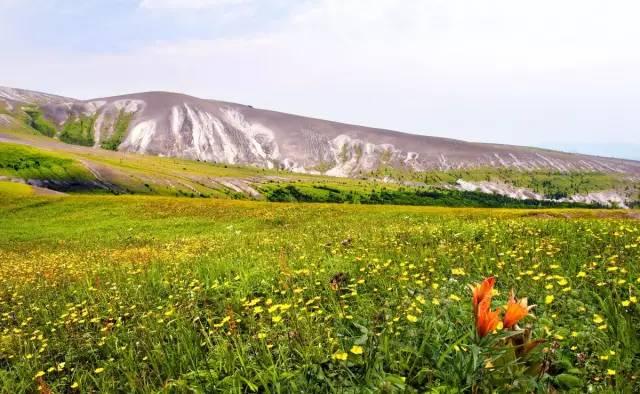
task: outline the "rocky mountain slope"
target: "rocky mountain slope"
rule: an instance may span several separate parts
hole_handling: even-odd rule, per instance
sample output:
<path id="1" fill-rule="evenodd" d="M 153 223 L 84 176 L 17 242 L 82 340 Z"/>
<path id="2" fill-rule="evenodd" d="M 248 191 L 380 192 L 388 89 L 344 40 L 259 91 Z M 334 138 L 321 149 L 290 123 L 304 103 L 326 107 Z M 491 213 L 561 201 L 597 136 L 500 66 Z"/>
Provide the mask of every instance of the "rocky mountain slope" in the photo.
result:
<path id="1" fill-rule="evenodd" d="M 446 170 L 487 167 L 510 168 L 526 171 L 549 170 L 565 172 L 578 171 L 626 174 L 632 177 L 640 177 L 640 162 L 567 153 L 526 147 L 473 143 L 450 139 L 417 135 L 352 125 L 258 109 L 245 105 L 197 98 L 181 94 L 162 92 L 151 92 L 88 100 L 79 100 L 31 91 L 0 87 L 0 124 L 27 120 L 38 130 L 39 122 L 54 129 L 53 136 L 64 141 L 106 149 L 221 163 L 254 165 L 267 168 L 279 168 L 305 173 L 347 177 L 369 175 L 382 169 L 406 171 Z"/>

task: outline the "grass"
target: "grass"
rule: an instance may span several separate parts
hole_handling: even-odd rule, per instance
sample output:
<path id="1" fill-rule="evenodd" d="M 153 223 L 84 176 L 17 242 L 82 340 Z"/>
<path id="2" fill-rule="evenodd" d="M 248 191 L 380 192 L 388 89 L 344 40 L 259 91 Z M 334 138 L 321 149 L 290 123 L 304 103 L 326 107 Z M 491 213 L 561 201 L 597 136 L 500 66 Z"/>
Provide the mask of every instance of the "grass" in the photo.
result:
<path id="1" fill-rule="evenodd" d="M 640 390 L 640 307 L 637 302 L 640 283 L 640 223 L 619 210 L 523 210 L 282 203 L 130 196 L 2 197 L 0 204 L 0 392 L 93 392 L 442 392 L 470 391 L 482 383 L 500 392 L 545 391 L 552 389 L 579 392 L 632 392 Z M 534 326 L 534 337 L 547 340 L 537 351 L 548 367 L 542 375 L 525 380 L 504 381 L 507 371 L 485 364 L 474 335 L 468 286 L 493 273 L 498 277 L 496 304 L 504 304 L 511 287 L 538 307 L 522 324 Z"/>
<path id="2" fill-rule="evenodd" d="M 551 201 L 523 200 L 503 196 L 477 192 L 440 189 L 432 187 L 414 187 L 369 185 L 369 189 L 352 185 L 346 186 L 331 182 L 305 183 L 282 183 L 260 185 L 259 189 L 268 201 L 281 202 L 318 202 L 333 203 L 403 205 L 434 206 L 464 207 L 525 208 L 561 207 L 597 208 L 599 206 L 580 203 L 560 203 Z"/>
<path id="3" fill-rule="evenodd" d="M 14 144 L 0 143 L 0 175 L 25 179 L 31 179 L 74 182 L 91 180 L 94 177 L 88 172 L 84 166 L 70 158 L 60 154 L 48 153 L 38 149 Z"/>
<path id="4" fill-rule="evenodd" d="M 36 108 L 25 108 L 24 113 L 26 117 L 26 124 L 34 130 L 43 135 L 49 137 L 54 137 L 57 132 L 56 128 L 49 120 L 45 118 L 40 110 Z"/>
<path id="5" fill-rule="evenodd" d="M 93 126 L 95 122 L 95 117 L 80 116 L 74 119 L 69 119 L 64 125 L 59 137 L 60 140 L 66 143 L 85 146 L 94 146 L 93 130 Z"/>
<path id="6" fill-rule="evenodd" d="M 33 190 L 31 186 L 24 184 L 4 181 L 0 181 L 0 198 L 6 199 L 13 198 L 20 198 L 34 195 L 33 194 Z"/>
<path id="7" fill-rule="evenodd" d="M 594 191 L 617 189 L 623 189 L 630 184 L 623 176 L 596 172 L 565 172 L 545 170 L 523 171 L 511 168 L 480 168 L 460 170 L 432 171 L 421 173 L 399 171 L 391 168 L 383 168 L 377 176 L 390 176 L 397 178 L 423 182 L 427 184 L 453 184 L 459 179 L 475 182 L 493 182 L 504 183 L 521 188 L 526 188 L 549 198 L 561 198 L 577 194 L 583 194 Z M 636 185 L 636 193 L 639 191 Z"/>
<path id="8" fill-rule="evenodd" d="M 133 113 L 127 113 L 122 109 L 118 114 L 114 124 L 114 130 L 112 135 L 101 143 L 101 148 L 109 150 L 116 151 L 118 147 L 122 142 L 129 127 L 130 122 L 133 116 Z"/>

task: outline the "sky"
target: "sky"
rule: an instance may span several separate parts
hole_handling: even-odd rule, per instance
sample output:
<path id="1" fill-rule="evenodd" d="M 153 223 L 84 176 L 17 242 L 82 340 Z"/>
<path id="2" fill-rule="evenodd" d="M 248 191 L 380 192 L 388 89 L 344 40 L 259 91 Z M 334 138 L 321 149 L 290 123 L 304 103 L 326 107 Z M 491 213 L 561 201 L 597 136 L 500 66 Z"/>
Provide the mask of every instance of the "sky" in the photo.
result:
<path id="1" fill-rule="evenodd" d="M 161 0 L 0 0 L 0 85 L 30 89 L 84 99 L 151 90 L 175 91 L 200 97 L 249 104 L 256 107 L 381 128 L 481 142 L 542 146 L 570 151 L 640 159 L 640 2 L 633 0 L 599 1 L 581 0 Z"/>

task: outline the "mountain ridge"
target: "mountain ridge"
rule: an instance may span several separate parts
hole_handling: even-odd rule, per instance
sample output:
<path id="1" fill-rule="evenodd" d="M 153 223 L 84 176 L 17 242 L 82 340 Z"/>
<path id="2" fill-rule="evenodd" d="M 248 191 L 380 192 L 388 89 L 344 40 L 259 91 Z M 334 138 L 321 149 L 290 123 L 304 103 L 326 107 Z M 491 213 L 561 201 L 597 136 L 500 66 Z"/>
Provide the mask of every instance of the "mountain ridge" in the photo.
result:
<path id="1" fill-rule="evenodd" d="M 546 170 L 564 172 L 581 171 L 625 174 L 634 177 L 640 176 L 640 161 L 569 153 L 540 148 L 491 143 L 477 143 L 442 137 L 426 136 L 385 129 L 355 125 L 257 108 L 247 105 L 211 99 L 205 99 L 174 92 L 152 91 L 82 100 L 21 89 L 0 87 L 0 98 L 10 105 L 14 119 L 21 106 L 35 106 L 44 119 L 52 123 L 56 129 L 54 137 L 100 148 L 107 146 L 122 151 L 232 164 L 246 164 L 269 168 L 278 168 L 303 173 L 347 177 L 369 176 L 383 172 L 466 169 L 486 167 L 515 169 L 525 171 Z M 70 138 L 68 134 L 79 129 L 83 135 Z"/>

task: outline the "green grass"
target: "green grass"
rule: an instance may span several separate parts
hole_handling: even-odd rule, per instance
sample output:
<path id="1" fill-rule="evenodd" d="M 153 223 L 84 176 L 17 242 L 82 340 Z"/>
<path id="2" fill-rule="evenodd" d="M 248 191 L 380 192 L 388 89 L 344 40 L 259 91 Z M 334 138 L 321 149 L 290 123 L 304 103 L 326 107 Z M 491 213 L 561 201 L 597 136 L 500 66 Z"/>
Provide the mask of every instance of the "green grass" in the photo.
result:
<path id="1" fill-rule="evenodd" d="M 467 175 L 453 173 L 454 176 L 460 175 L 461 179 L 480 181 L 484 180 L 505 182 L 514 186 L 526 188 L 550 198 L 561 198 L 577 194 L 584 194 L 593 191 L 616 189 L 623 187 L 625 184 L 623 177 L 613 174 L 607 174 L 595 172 L 571 172 L 565 173 L 554 171 L 540 171 L 526 172 L 510 169 L 486 169 L 471 172 Z"/>
<path id="2" fill-rule="evenodd" d="M 13 198 L 20 198 L 34 195 L 33 194 L 33 190 L 31 186 L 25 184 L 5 181 L 0 181 L 0 198 L 6 199 Z"/>
<path id="3" fill-rule="evenodd" d="M 279 202 L 316 202 L 362 204 L 382 204 L 405 205 L 463 207 L 524 208 L 567 207 L 596 208 L 596 205 L 577 203 L 560 203 L 551 201 L 521 200 L 499 195 L 488 194 L 480 192 L 449 190 L 430 187 L 407 187 L 395 185 L 391 187 L 374 185 L 367 189 L 360 187 L 352 187 L 328 183 L 293 183 L 282 182 L 273 184 L 268 183 L 259 187 L 268 201 Z"/>
<path id="4" fill-rule="evenodd" d="M 637 302 L 640 281 L 640 224 L 624 211 L 464 209 L 393 206 L 279 203 L 126 196 L 0 198 L 0 392 L 36 392 L 39 385 L 55 392 L 433 392 L 483 391 L 511 392 L 561 390 L 577 392 L 633 392 L 639 390 L 640 352 L 640 307 Z M 526 317 L 523 325 L 533 325 L 533 337 L 547 340 L 535 353 L 549 368 L 538 378 L 485 364 L 492 349 L 474 338 L 468 285 L 492 273 L 498 278 L 494 305 L 505 304 L 510 288 L 536 305 L 534 317 Z"/>
<path id="5" fill-rule="evenodd" d="M 459 170 L 437 171 L 430 171 L 418 173 L 383 167 L 380 171 L 373 174 L 379 177 L 388 176 L 399 179 L 418 181 L 428 184 L 453 184 L 459 179 L 475 182 L 483 181 L 505 183 L 517 187 L 526 188 L 550 198 L 561 198 L 576 194 L 582 194 L 594 191 L 617 189 L 623 189 L 630 184 L 622 175 L 594 172 L 566 172 L 537 170 L 533 171 L 525 171 L 509 168 L 482 168 Z"/>
<path id="6" fill-rule="evenodd" d="M 20 145 L 4 143 L 0 143 L 0 175 L 21 178 L 26 180 L 31 179 L 61 181 L 75 182 L 93 179 L 93 176 L 79 163 L 70 158 L 60 154 L 48 153 L 38 149 Z"/>
<path id="7" fill-rule="evenodd" d="M 79 116 L 78 118 L 70 119 L 65 123 L 59 136 L 60 140 L 66 143 L 87 146 L 94 146 L 93 130 L 93 126 L 95 122 L 95 117 Z"/>
<path id="8" fill-rule="evenodd" d="M 55 136 L 57 132 L 56 128 L 50 121 L 45 118 L 40 110 L 36 108 L 25 108 L 24 113 L 26 117 L 25 122 L 28 126 L 44 136 L 51 137 Z"/>
<path id="9" fill-rule="evenodd" d="M 101 147 L 104 149 L 116 151 L 118 147 L 122 142 L 129 127 L 129 125 L 133 115 L 132 113 L 126 113 L 123 109 L 118 114 L 114 124 L 114 131 L 112 135 L 101 143 Z"/>

